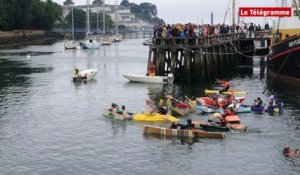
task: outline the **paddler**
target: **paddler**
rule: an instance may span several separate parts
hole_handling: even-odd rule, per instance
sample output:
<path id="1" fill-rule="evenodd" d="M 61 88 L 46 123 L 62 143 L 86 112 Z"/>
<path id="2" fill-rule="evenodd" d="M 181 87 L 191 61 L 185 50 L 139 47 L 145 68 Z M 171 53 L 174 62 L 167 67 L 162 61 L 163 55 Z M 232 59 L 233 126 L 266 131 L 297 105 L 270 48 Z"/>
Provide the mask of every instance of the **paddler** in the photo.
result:
<path id="1" fill-rule="evenodd" d="M 221 80 L 217 79 L 217 83 L 219 83 L 223 85 L 223 89 L 219 91 L 221 92 L 220 93 L 228 91 L 230 86 L 229 87 L 229 83 L 225 80 Z"/>

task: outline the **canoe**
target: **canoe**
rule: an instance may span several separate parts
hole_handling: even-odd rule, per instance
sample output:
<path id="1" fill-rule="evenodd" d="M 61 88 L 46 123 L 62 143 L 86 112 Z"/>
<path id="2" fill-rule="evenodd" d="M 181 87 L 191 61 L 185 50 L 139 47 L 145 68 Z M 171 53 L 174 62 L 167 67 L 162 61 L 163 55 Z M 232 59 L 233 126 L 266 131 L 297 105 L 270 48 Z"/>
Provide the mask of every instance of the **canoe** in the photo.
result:
<path id="1" fill-rule="evenodd" d="M 156 84 L 163 83 L 168 83 L 168 76 L 150 76 L 135 74 L 123 74 L 124 77 L 130 81 L 134 82 L 145 83 L 155 83 L 153 84 L 158 83 Z"/>
<path id="2" fill-rule="evenodd" d="M 158 114 L 160 113 L 150 114 L 138 113 L 133 116 L 133 119 L 137 121 L 144 121 L 155 122 L 157 121 L 164 122 L 166 121 L 175 122 L 180 120 L 176 118 L 171 115 L 167 114 L 167 115 Z"/>
<path id="3" fill-rule="evenodd" d="M 209 124 L 211 123 L 206 123 L 199 121 L 193 121 L 193 125 L 194 123 L 196 127 L 198 126 L 204 130 L 207 131 L 212 131 L 210 132 L 217 131 L 224 132 L 229 131 L 229 127 L 231 130 L 240 131 L 246 131 L 246 125 L 240 124 L 227 124 L 227 127 L 222 127 L 215 125 Z"/>
<path id="4" fill-rule="evenodd" d="M 220 113 L 221 111 L 220 107 L 219 109 L 216 109 L 211 107 L 200 105 L 201 106 L 197 106 L 197 112 L 200 113 Z"/>
<path id="5" fill-rule="evenodd" d="M 214 94 L 212 93 L 220 94 L 220 91 L 218 90 L 204 90 L 205 94 Z M 247 93 L 248 92 L 239 91 L 235 91 L 234 90 L 233 95 L 246 95 Z M 227 95 L 231 95 L 231 92 L 227 91 L 226 92 L 222 92 L 222 94 Z"/>
<path id="6" fill-rule="evenodd" d="M 105 109 L 104 113 L 102 114 L 105 116 L 113 119 L 120 120 L 130 120 L 134 117 L 132 115 L 126 114 L 119 114 L 115 112 L 108 110 L 110 109 Z"/>
<path id="7" fill-rule="evenodd" d="M 143 134 L 151 134 L 160 135 L 168 137 L 178 137 L 197 138 L 211 138 L 220 139 L 224 139 L 225 137 L 224 133 L 213 132 L 209 132 L 203 131 L 196 129 L 190 130 L 172 129 L 167 128 L 148 125 L 144 125 L 143 130 Z"/>

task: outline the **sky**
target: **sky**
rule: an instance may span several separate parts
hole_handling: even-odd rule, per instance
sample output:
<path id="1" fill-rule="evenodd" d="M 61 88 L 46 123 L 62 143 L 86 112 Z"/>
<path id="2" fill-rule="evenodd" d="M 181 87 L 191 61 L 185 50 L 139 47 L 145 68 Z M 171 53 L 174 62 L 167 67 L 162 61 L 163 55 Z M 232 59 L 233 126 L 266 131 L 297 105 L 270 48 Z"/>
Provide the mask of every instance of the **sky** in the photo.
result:
<path id="1" fill-rule="evenodd" d="M 232 0 L 127 0 L 130 2 L 138 4 L 145 2 L 156 4 L 158 12 L 157 16 L 165 20 L 165 22 L 169 24 L 180 23 L 186 23 L 190 22 L 198 24 L 205 23 L 210 23 L 211 12 L 213 13 L 214 19 L 214 23 L 223 23 L 225 12 Z M 236 0 L 237 6 L 242 7 L 277 7 L 277 0 Z M 263 24 L 267 21 L 267 22 L 271 23 L 273 19 L 272 18 L 254 17 L 256 18 L 245 17 L 240 20 L 247 22 L 251 22 Z M 79 5 L 86 4 L 87 0 L 73 0 L 75 5 Z M 115 4 L 116 1 L 121 2 L 121 0 L 105 0 L 105 4 Z M 226 24 L 230 23 L 231 13 L 227 12 Z M 65 0 L 51 0 L 62 5 Z M 90 0 L 90 4 L 91 2 L 94 0 Z M 238 13 L 238 9 L 236 13 Z"/>

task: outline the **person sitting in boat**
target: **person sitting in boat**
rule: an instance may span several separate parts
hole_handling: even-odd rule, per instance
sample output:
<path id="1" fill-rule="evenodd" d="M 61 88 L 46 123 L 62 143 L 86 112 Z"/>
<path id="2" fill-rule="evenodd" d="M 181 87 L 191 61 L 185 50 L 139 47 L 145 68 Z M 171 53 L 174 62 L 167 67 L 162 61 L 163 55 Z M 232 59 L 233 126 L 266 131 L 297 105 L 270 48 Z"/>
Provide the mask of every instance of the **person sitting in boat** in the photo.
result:
<path id="1" fill-rule="evenodd" d="M 75 71 L 75 75 L 78 76 L 79 74 L 79 70 L 80 69 L 76 68 L 73 70 Z"/>
<path id="2" fill-rule="evenodd" d="M 192 122 L 192 119 L 187 119 L 187 124 L 186 125 L 178 124 L 176 125 L 181 127 L 179 128 L 181 129 L 190 130 L 195 128 L 195 126 Z"/>
<path id="3" fill-rule="evenodd" d="M 177 122 L 172 122 L 170 128 L 171 129 L 177 129 L 178 127 L 179 126 L 175 123 Z"/>
<path id="4" fill-rule="evenodd" d="M 228 91 L 230 86 L 229 87 L 229 83 L 225 80 L 221 80 L 217 79 L 217 83 L 219 83 L 223 85 L 223 89 L 219 91 L 221 92 L 220 93 Z"/>
<path id="5" fill-rule="evenodd" d="M 222 127 L 226 127 L 227 125 L 227 123 L 224 117 L 219 113 L 214 113 L 213 115 L 209 117 L 208 122 L 214 125 L 216 124 Z"/>
<path id="6" fill-rule="evenodd" d="M 118 111 L 117 110 L 118 105 L 114 103 L 112 103 L 111 105 L 111 109 L 110 107 L 109 111 L 114 112 Z"/>
<path id="7" fill-rule="evenodd" d="M 151 62 L 148 68 L 148 76 L 155 76 L 155 64 L 152 63 L 154 62 Z"/>
<path id="8" fill-rule="evenodd" d="M 124 113 L 125 115 L 128 114 L 126 110 L 126 109 L 125 105 L 122 105 L 121 109 L 123 110 L 121 111 L 123 115 Z"/>
<path id="9" fill-rule="evenodd" d="M 162 101 L 159 102 L 158 110 L 160 114 L 166 115 L 168 111 L 168 108 L 167 107 L 163 105 L 163 101 L 161 98 Z"/>
<path id="10" fill-rule="evenodd" d="M 257 97 L 257 103 L 256 107 L 259 107 L 263 105 L 263 102 L 260 97 Z"/>

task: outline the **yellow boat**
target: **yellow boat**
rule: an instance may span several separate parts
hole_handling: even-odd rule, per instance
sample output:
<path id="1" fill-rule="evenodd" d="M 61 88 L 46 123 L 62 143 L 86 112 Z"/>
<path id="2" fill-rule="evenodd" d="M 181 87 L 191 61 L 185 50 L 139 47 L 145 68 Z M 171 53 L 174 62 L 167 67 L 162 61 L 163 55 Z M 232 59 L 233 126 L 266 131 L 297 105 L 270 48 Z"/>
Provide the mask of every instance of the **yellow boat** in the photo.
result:
<path id="1" fill-rule="evenodd" d="M 217 90 L 204 90 L 205 94 L 213 94 L 214 93 L 218 94 L 221 93 Z M 236 95 L 246 95 L 247 93 L 248 92 L 238 91 L 234 91 L 233 94 Z M 227 95 L 231 95 L 231 92 L 227 91 L 226 92 L 222 92 L 222 94 Z"/>
<path id="2" fill-rule="evenodd" d="M 167 114 L 168 115 L 164 115 L 157 113 L 152 114 L 138 113 L 133 116 L 133 119 L 137 121 L 146 121 L 153 122 L 157 121 L 164 122 L 166 121 L 173 122 L 179 121 L 180 120 L 176 118 L 171 115 Z"/>

